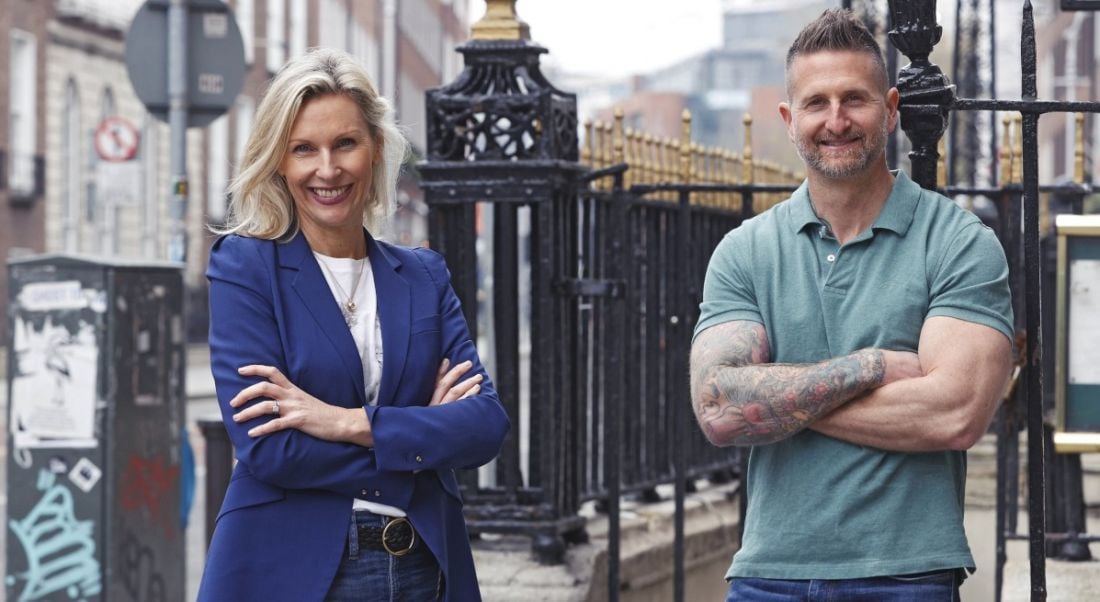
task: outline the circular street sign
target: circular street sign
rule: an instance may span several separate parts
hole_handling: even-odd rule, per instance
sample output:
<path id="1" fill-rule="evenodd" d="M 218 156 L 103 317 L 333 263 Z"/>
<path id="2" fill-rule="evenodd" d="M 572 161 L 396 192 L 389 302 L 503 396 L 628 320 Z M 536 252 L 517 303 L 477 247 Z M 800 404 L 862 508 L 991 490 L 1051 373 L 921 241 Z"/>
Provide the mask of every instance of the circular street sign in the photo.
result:
<path id="1" fill-rule="evenodd" d="M 133 159 L 137 153 L 140 136 L 138 130 L 126 119 L 120 116 L 110 116 L 103 119 L 95 131 L 94 144 L 98 156 L 101 160 L 109 162 L 124 162 Z"/>
<path id="2" fill-rule="evenodd" d="M 243 40 L 232 11 L 222 0 L 184 0 L 187 11 L 186 41 L 187 127 L 204 127 L 227 111 L 233 104 L 243 84 L 246 71 Z M 167 122 L 169 109 L 168 80 L 169 66 L 168 39 L 168 20 L 169 0 L 146 0 L 134 17 L 126 36 L 125 61 L 134 91 L 152 116 Z"/>

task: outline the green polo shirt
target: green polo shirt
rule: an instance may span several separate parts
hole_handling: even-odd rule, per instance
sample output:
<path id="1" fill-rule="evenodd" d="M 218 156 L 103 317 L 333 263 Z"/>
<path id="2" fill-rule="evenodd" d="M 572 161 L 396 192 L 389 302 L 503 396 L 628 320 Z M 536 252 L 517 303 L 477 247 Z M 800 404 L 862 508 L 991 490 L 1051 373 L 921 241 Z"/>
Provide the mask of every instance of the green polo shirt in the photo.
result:
<path id="1" fill-rule="evenodd" d="M 708 266 L 696 335 L 714 325 L 739 319 L 761 323 L 766 329 L 774 363 L 814 363 L 869 347 L 916 352 L 923 322 L 930 316 L 948 316 L 989 326 L 1011 338 L 1013 326 L 1006 259 L 997 237 L 974 216 L 941 195 L 920 188 L 902 172 L 897 172 L 892 192 L 873 226 L 841 247 L 814 212 L 805 183 L 787 200 L 730 232 L 717 247 Z M 963 527 L 965 452 L 896 453 L 850 444 L 807 429 L 781 442 L 751 448 L 747 478 L 748 510 L 742 544 L 726 577 L 837 579 L 901 574 L 960 567 L 974 568 Z"/>

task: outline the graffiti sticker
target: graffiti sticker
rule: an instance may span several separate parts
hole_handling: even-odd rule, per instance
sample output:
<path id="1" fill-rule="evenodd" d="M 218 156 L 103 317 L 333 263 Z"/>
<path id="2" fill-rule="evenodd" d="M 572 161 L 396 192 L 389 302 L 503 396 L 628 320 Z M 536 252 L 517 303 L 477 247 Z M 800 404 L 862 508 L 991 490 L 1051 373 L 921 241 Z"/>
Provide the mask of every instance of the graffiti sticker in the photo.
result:
<path id="1" fill-rule="evenodd" d="M 98 482 L 102 475 L 102 470 L 86 457 L 82 457 L 74 466 L 68 475 L 70 480 L 80 489 L 85 493 L 90 492 Z"/>

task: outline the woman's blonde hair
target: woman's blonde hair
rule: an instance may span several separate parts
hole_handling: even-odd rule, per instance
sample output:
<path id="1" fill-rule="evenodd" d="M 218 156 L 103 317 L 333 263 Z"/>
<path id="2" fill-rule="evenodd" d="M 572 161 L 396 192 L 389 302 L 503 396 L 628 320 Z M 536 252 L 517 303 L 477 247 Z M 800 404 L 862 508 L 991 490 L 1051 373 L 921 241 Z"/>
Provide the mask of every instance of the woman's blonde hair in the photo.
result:
<path id="1" fill-rule="evenodd" d="M 375 228 L 392 213 L 395 204 L 397 179 L 407 151 L 407 142 L 397 127 L 390 103 L 378 94 L 365 71 L 351 56 L 339 50 L 319 48 L 290 61 L 276 74 L 258 107 L 253 127 L 246 143 L 239 172 L 228 187 L 231 198 L 226 227 L 213 229 L 218 234 L 233 233 L 263 239 L 287 240 L 298 233 L 298 223 L 293 201 L 285 179 L 277 172 L 285 153 L 293 123 L 304 103 L 314 97 L 329 94 L 344 94 L 356 103 L 375 143 L 381 145 L 381 160 L 374 164 L 369 197 L 364 204 L 364 226 Z"/>

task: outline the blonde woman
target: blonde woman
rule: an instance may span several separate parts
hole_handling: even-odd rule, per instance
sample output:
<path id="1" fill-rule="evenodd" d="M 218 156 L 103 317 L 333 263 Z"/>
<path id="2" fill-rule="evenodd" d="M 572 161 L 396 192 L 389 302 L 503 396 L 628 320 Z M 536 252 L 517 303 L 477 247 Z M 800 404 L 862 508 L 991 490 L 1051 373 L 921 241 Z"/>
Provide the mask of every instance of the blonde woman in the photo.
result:
<path id="1" fill-rule="evenodd" d="M 231 219 L 209 256 L 211 360 L 219 401 L 238 461 L 211 542 L 199 595 L 200 601 L 281 601 L 476 600 L 480 599 L 454 469 L 481 466 L 496 455 L 510 424 L 476 352 L 442 257 L 430 250 L 400 248 L 374 239 L 369 230 L 389 213 L 406 144 L 395 126 L 388 103 L 379 97 L 362 68 L 343 52 L 317 49 L 287 64 L 276 76 L 259 107 L 238 178 L 232 185 Z"/>

